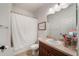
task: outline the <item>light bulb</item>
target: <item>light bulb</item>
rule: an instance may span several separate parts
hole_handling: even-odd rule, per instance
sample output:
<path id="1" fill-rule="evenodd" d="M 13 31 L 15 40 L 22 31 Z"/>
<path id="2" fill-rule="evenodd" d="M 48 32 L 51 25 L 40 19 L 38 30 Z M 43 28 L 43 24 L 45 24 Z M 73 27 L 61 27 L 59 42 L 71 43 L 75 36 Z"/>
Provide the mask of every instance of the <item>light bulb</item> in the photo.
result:
<path id="1" fill-rule="evenodd" d="M 71 4 L 68 3 L 61 3 L 60 5 L 62 9 L 68 8 L 67 7 Z"/>
<path id="2" fill-rule="evenodd" d="M 47 14 L 55 14 L 55 12 L 54 8 L 50 8 Z"/>
<path id="3" fill-rule="evenodd" d="M 49 11 L 50 13 L 52 10 L 52 8 L 50 8 Z"/>
<path id="4" fill-rule="evenodd" d="M 57 12 L 61 10 L 61 5 L 60 7 L 57 3 L 54 7 L 55 11 L 57 11 Z"/>

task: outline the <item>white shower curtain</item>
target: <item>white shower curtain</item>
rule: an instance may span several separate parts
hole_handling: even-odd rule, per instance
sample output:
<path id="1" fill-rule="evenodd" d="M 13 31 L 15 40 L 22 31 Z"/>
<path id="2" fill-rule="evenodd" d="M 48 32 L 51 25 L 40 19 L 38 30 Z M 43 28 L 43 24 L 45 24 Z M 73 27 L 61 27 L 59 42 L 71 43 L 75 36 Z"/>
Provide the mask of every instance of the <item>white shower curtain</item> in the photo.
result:
<path id="1" fill-rule="evenodd" d="M 28 17 L 21 15 L 13 13 L 12 14 L 12 34 L 14 47 L 15 51 L 18 51 L 26 49 L 28 50 L 31 44 L 32 46 L 33 42 L 34 44 L 37 39 L 37 20 L 33 18 Z"/>

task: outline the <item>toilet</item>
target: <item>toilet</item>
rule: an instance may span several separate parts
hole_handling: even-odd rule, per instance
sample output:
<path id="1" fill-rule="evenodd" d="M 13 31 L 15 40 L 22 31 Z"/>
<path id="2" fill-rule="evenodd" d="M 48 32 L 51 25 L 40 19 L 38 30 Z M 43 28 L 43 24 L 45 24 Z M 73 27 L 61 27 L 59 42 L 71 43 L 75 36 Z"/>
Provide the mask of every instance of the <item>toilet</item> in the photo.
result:
<path id="1" fill-rule="evenodd" d="M 39 47 L 39 44 L 34 44 L 30 46 L 30 47 L 32 51 L 32 55 L 35 56 L 36 55 L 36 51 Z"/>

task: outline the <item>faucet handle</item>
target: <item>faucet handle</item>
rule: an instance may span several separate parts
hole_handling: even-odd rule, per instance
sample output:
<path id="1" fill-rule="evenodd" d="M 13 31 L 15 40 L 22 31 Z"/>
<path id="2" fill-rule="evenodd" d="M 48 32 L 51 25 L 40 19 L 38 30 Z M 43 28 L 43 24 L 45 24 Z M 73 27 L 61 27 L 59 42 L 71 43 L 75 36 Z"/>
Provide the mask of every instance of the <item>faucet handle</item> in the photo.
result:
<path id="1" fill-rule="evenodd" d="M 62 35 L 62 33 L 59 34 Z"/>

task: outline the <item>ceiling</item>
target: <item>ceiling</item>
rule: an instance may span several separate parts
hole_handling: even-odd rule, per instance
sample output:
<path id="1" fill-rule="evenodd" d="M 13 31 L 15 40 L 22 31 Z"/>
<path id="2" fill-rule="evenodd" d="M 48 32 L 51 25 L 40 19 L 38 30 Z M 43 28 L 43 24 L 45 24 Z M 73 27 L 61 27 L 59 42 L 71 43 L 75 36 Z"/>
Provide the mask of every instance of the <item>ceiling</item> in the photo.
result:
<path id="1" fill-rule="evenodd" d="M 14 2 L 13 7 L 18 8 L 29 11 L 29 12 L 33 13 L 34 12 L 39 8 L 45 4 L 43 3 L 15 3 Z"/>

